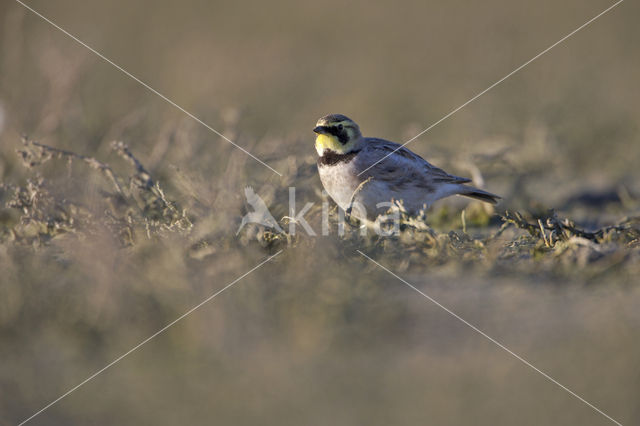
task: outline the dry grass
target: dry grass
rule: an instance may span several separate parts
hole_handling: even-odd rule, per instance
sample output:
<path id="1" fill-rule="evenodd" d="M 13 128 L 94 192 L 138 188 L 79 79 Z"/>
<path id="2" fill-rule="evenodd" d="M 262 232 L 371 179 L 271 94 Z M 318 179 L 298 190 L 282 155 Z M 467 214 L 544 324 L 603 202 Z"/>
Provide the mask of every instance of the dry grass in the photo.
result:
<path id="1" fill-rule="evenodd" d="M 288 234 L 289 218 L 285 215 L 279 219 L 282 232 L 259 225 L 248 225 L 239 238 L 233 231 L 246 208 L 237 212 L 236 219 L 227 230 L 218 229 L 201 239 L 191 231 L 207 218 L 191 212 L 198 200 L 188 193 L 177 194 L 170 198 L 185 200 L 186 208 L 168 198 L 160 186 L 123 142 L 111 143 L 112 150 L 131 167 L 127 176 L 118 176 L 111 166 L 94 158 L 53 147 L 23 138 L 23 148 L 17 151 L 24 165 L 34 173 L 24 186 L 3 185 L 5 208 L 17 209 L 21 215 L 3 227 L 3 243 L 38 247 L 47 245 L 58 237 L 90 238 L 100 229 L 106 229 L 117 238 L 121 247 L 135 247 L 142 239 L 150 241 L 175 235 L 183 241 L 185 254 L 200 259 L 214 252 L 215 246 L 254 245 L 261 247 L 268 254 L 280 249 L 294 249 L 315 244 L 299 225 L 295 234 Z M 474 202 L 467 208 L 450 212 L 447 206 L 421 217 L 400 216 L 400 233 L 386 238 L 360 227 L 357 219 L 347 218 L 344 234 L 337 239 L 346 247 L 360 248 L 378 256 L 397 260 L 399 269 L 424 268 L 452 263 L 475 266 L 491 273 L 501 267 L 517 273 L 542 267 L 571 276 L 589 270 L 594 266 L 603 271 L 619 268 L 629 269 L 637 265 L 640 241 L 640 216 L 626 217 L 612 224 L 587 231 L 568 218 L 561 218 L 551 209 L 547 213 L 513 212 L 495 213 L 493 208 Z M 74 179 L 72 172 L 74 161 L 88 165 L 88 172 L 95 171 L 102 177 L 105 187 L 99 190 L 99 200 L 90 207 L 80 199 L 72 200 L 63 192 L 56 192 L 55 185 L 36 170 L 52 159 L 66 164 L 69 179 Z M 271 187 L 276 211 L 288 205 L 288 185 Z M 318 202 L 308 213 L 310 219 L 317 231 L 321 209 Z M 330 214 L 329 229 L 336 232 L 339 220 L 335 206 Z M 314 172 L 307 167 L 294 171 L 297 179 L 311 177 L 300 175 Z M 287 176 L 281 182 L 294 181 L 294 176 Z M 637 202 L 628 198 L 627 204 Z M 4 217 L 12 217 L 5 211 Z"/>
<path id="2" fill-rule="evenodd" d="M 618 301 L 595 306 L 600 297 L 582 291 L 560 306 L 546 286 L 560 282 L 568 296 L 586 284 L 617 298 L 616 286 L 633 284 L 638 273 L 640 224 L 637 216 L 588 230 L 554 213 L 493 212 L 480 203 L 461 208 L 446 204 L 421 218 L 403 216 L 397 237 L 363 236 L 357 222 L 348 222 L 343 236 L 337 235 L 337 212 L 331 209 L 329 237 L 308 237 L 300 228 L 294 236 L 253 225 L 234 235 L 245 208 L 238 204 L 234 220 L 215 220 L 219 206 L 202 207 L 202 186 L 181 174 L 185 191 L 165 191 L 123 142 L 110 145 L 125 170 L 92 158 L 25 139 L 17 153 L 32 175 L 24 185 L 3 185 L 2 264 L 10 285 L 4 284 L 3 329 L 14 329 L 15 336 L 3 335 L 11 350 L 4 353 L 14 372 L 3 379 L 16 395 L 4 409 L 6 419 L 23 418 L 41 404 L 144 338 L 276 250 L 286 250 L 273 266 L 248 278 L 204 317 L 161 343 L 152 362 L 122 361 L 99 387 L 111 392 L 119 386 L 161 386 L 161 401 L 195 408 L 187 417 L 194 421 L 211 418 L 198 408 L 215 398 L 215 415 L 238 423 L 252 423 L 265 406 L 272 417 L 304 422 L 309 414 L 325 420 L 337 418 L 325 409 L 340 403 L 315 391 L 299 392 L 312 380 L 321 393 L 345 387 L 352 392 L 375 392 L 386 402 L 378 409 L 367 400 L 354 399 L 337 422 L 347 424 L 358 419 L 395 419 L 410 412 L 411 393 L 430 394 L 425 382 L 448 388 L 445 396 L 431 395 L 441 409 L 431 415 L 442 421 L 455 417 L 465 423 L 468 417 L 454 414 L 463 394 L 471 392 L 470 410 L 478 412 L 488 401 L 479 396 L 487 386 L 501 400 L 521 407 L 504 418 L 507 423 L 524 414 L 530 423 L 561 418 L 567 407 L 555 404 L 542 418 L 532 407 L 508 396 L 517 394 L 510 387 L 514 380 L 526 384 L 533 396 L 550 391 L 547 383 L 532 383 L 519 364 L 505 368 L 488 347 L 453 346 L 449 339 L 462 342 L 455 320 L 425 314 L 426 306 L 355 252 L 361 250 L 416 283 L 442 301 L 467 314 L 486 305 L 503 312 L 495 319 L 470 318 L 506 338 L 517 350 L 540 355 L 547 366 L 555 363 L 511 329 L 498 332 L 500 322 L 517 314 L 522 328 L 529 322 L 541 328 L 532 339 L 545 343 L 560 338 L 554 321 L 533 319 L 535 309 L 527 305 L 532 299 L 569 315 L 560 329 L 572 330 L 574 342 L 563 346 L 571 354 L 592 343 L 580 330 L 586 323 L 590 329 L 605 330 L 611 319 L 595 325 L 594 318 L 609 318 L 612 309 L 633 309 Z M 157 404 L 151 417 L 136 409 L 145 399 L 135 398 L 126 404 L 115 394 L 104 395 L 98 405 L 87 403 L 84 388 L 71 397 L 71 406 L 62 405 L 42 415 L 55 422 L 88 418 L 177 420 Z M 230 396 L 248 392 L 266 396 L 273 386 L 305 408 L 306 414 L 290 415 L 279 398 L 246 397 L 249 408 L 234 407 Z M 271 184 L 261 188 L 276 208 L 286 212 L 288 185 Z M 222 380 L 225 390 L 191 388 L 189 404 L 175 393 L 188 382 L 204 384 Z M 94 190 L 70 192 L 64 182 L 93 181 Z M 294 169 L 296 180 L 315 179 L 315 170 L 304 165 Z M 317 202 L 306 218 L 318 230 L 321 210 Z M 51 383 L 36 390 L 39 382 L 29 378 L 32 366 Z M 27 329 L 47 321 L 35 340 L 22 338 Z M 375 371 L 381 364 L 397 377 L 379 382 Z M 577 406 L 572 415 L 592 422 L 594 415 Z M 122 415 L 107 417 L 100 407 L 120 407 Z M 365 357 L 366 363 L 338 362 L 336 357 Z M 588 392 L 590 385 L 574 375 L 569 380 Z M 358 344 L 378 348 L 366 356 L 358 351 Z M 196 365 L 220 365 L 204 376 Z M 345 369 L 364 382 L 338 378 Z M 490 376 L 478 375 L 485 362 L 492 366 Z M 210 199 L 227 199 L 228 190 L 222 189 Z M 591 319 L 570 326 L 588 310 Z M 395 389 L 402 398 L 391 398 L 384 387 Z M 50 364 L 64 366 L 62 376 L 51 370 Z M 165 380 L 154 372 L 158 368 L 171 372 Z M 431 333 L 424 337 L 425 324 L 434 322 Z M 587 362 L 603 362 L 596 351 Z M 622 359 L 628 359 L 638 348 L 631 346 Z M 425 369 L 421 362 L 437 364 L 436 370 Z M 466 305 L 469 297 L 482 302 L 477 306 Z M 49 165 L 50 171 L 55 180 L 40 172 Z M 288 355 L 279 354 L 278 346 L 288 347 Z M 422 417 L 419 410 L 412 415 L 411 423 Z M 27 353 L 29 363 L 14 358 Z M 147 385 L 131 384 L 133 376 Z M 605 343 L 613 351 L 618 341 Z"/>
<path id="3" fill-rule="evenodd" d="M 495 210 L 456 197 L 438 203 L 422 218 L 403 217 L 400 235 L 392 237 L 363 236 L 354 221 L 338 236 L 336 207 L 331 203 L 329 236 L 309 237 L 298 226 L 296 236 L 251 225 L 235 235 L 246 209 L 243 188 L 252 185 L 287 232 L 289 186 L 295 186 L 298 206 L 314 202 L 306 218 L 318 234 L 321 228 L 321 185 L 316 171 L 311 129 L 317 118 L 328 113 L 346 113 L 360 124 L 366 135 L 405 141 L 606 7 L 600 2 L 408 2 L 402 5 L 354 1 L 217 3 L 45 2 L 28 3 L 284 174 L 280 178 L 11 1 L 0 6 L 0 423 L 16 424 L 281 248 L 282 254 L 34 420 L 34 424 L 408 424 L 604 424 L 601 416 L 547 381 L 355 252 L 363 251 L 625 424 L 640 424 L 639 397 L 640 210 L 639 139 L 640 98 L 630 89 L 637 86 L 637 5 L 628 1 L 421 137 L 409 147 L 435 164 L 504 197 Z"/>

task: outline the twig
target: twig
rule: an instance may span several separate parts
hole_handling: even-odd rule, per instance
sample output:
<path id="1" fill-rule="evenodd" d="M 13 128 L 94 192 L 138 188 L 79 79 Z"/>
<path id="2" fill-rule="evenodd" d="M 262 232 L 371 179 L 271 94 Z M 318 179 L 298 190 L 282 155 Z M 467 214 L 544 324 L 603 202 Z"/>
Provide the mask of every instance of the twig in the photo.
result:
<path id="1" fill-rule="evenodd" d="M 550 243 L 547 240 L 544 228 L 541 220 L 539 218 L 537 221 L 539 225 L 542 236 L 544 242 L 547 247 L 551 247 Z"/>
<path id="2" fill-rule="evenodd" d="M 145 169 L 141 162 L 131 153 L 126 144 L 120 141 L 114 141 L 111 145 L 112 149 L 118 153 L 122 157 L 127 161 L 134 166 L 138 176 L 142 182 L 144 187 L 150 188 L 154 186 L 154 183 L 149 172 Z"/>
<path id="3" fill-rule="evenodd" d="M 57 148 L 42 144 L 36 141 L 32 141 L 25 137 L 22 137 L 22 143 L 26 146 L 37 146 L 43 153 L 47 153 L 51 155 L 56 155 L 60 157 L 65 157 L 69 159 L 77 159 L 86 163 L 91 167 L 102 172 L 107 176 L 114 186 L 116 190 L 120 195 L 124 195 L 122 188 L 119 183 L 115 174 L 110 166 L 97 160 L 94 158 Z M 27 161 L 29 156 L 33 154 L 24 151 L 17 150 L 25 162 Z"/>

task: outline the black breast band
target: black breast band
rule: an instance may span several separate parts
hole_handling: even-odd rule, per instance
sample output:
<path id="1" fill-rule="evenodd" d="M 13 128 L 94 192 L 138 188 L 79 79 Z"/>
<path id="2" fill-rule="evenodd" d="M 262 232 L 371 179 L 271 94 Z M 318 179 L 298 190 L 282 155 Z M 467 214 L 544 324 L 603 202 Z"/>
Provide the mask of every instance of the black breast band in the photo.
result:
<path id="1" fill-rule="evenodd" d="M 333 151 L 325 150 L 322 156 L 318 158 L 318 165 L 334 165 L 343 162 L 347 163 L 357 155 L 361 151 L 355 151 L 344 154 L 340 154 Z"/>

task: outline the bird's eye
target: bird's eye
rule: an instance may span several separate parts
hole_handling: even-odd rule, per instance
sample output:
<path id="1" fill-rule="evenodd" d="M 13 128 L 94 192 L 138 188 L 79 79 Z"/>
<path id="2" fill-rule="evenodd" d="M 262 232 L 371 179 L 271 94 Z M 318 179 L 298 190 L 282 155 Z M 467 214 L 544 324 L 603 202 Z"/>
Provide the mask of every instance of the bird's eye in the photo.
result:
<path id="1" fill-rule="evenodd" d="M 339 124 L 338 126 L 338 130 L 342 131 L 343 129 L 343 124 Z"/>

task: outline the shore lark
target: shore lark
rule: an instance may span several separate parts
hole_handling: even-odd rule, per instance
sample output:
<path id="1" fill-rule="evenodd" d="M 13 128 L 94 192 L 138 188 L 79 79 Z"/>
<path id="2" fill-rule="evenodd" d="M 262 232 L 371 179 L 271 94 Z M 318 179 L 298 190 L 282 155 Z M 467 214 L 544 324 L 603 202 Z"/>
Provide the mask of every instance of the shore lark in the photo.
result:
<path id="1" fill-rule="evenodd" d="M 363 137 L 357 124 L 346 116 L 339 114 L 331 114 L 319 119 L 313 131 L 317 134 L 315 145 L 318 155 L 318 169 L 323 186 L 332 199 L 344 210 L 365 222 L 374 220 L 377 215 L 385 213 L 390 206 L 389 202 L 401 200 L 403 207 L 409 214 L 414 215 L 427 208 L 437 200 L 453 195 L 462 195 L 493 204 L 497 203 L 499 196 L 468 185 L 471 179 L 450 175 L 399 144 L 378 138 Z"/>

